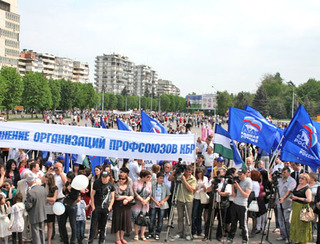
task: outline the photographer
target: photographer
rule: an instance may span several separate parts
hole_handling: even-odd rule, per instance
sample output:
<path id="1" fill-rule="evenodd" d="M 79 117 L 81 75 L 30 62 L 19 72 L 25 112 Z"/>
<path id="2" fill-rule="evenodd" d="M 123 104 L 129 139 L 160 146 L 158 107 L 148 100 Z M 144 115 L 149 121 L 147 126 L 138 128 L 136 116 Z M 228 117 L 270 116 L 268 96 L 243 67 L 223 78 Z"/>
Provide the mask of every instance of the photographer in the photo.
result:
<path id="1" fill-rule="evenodd" d="M 289 231 L 290 229 L 290 224 L 289 222 L 292 205 L 292 201 L 290 197 L 289 196 L 296 186 L 296 182 L 294 178 L 290 176 L 290 170 L 288 167 L 284 167 L 282 171 L 282 176 L 278 181 L 278 189 L 280 197 L 277 194 L 277 201 L 278 221 L 279 219 L 281 237 L 277 238 L 277 240 L 287 240 L 288 242 L 290 235 Z M 281 205 L 282 203 L 282 209 L 281 207 L 280 203 Z"/>
<path id="2" fill-rule="evenodd" d="M 187 221 L 187 218 L 191 221 L 192 208 L 193 204 L 193 194 L 196 188 L 196 184 L 197 184 L 196 178 L 192 175 L 193 169 L 193 168 L 190 164 L 185 170 L 181 177 L 181 183 L 179 191 L 177 193 L 177 201 L 178 223 L 178 232 L 176 236 L 175 235 L 175 239 L 181 238 L 185 235 L 186 240 L 190 241 L 191 239 L 191 234 L 190 225 L 187 224 L 189 223 L 184 224 L 184 217 Z M 186 206 L 187 211 L 186 213 L 185 208 Z"/>
<path id="3" fill-rule="evenodd" d="M 235 235 L 237 228 L 237 223 L 239 220 L 240 227 L 242 230 L 242 243 L 249 243 L 248 232 L 248 228 L 246 223 L 247 219 L 247 212 L 248 198 L 252 190 L 252 183 L 251 179 L 247 178 L 247 170 L 242 168 L 237 173 L 241 182 L 239 183 L 236 181 L 233 185 L 232 190 L 232 194 L 234 197 L 234 201 L 232 206 L 230 210 L 231 214 L 231 229 L 228 235 L 227 243 L 233 243 L 233 239 Z"/>
<path id="4" fill-rule="evenodd" d="M 212 192 L 212 194 L 210 195 L 216 194 L 216 203 L 219 205 L 215 209 L 214 213 L 211 212 L 213 201 L 213 196 L 210 200 L 209 216 L 205 224 L 205 238 L 202 240 L 204 241 L 208 240 L 209 236 L 208 237 L 209 232 L 211 216 L 211 214 L 217 215 L 218 221 L 218 225 L 216 235 L 216 239 L 220 242 L 223 236 L 222 233 L 222 228 L 226 229 L 225 228 L 225 220 L 227 209 L 229 206 L 229 197 L 232 193 L 232 186 L 233 185 L 229 184 L 229 180 L 232 180 L 231 176 L 229 179 L 225 178 L 226 173 L 226 169 L 221 167 L 217 169 L 217 174 L 218 176 L 213 180 L 212 184 L 208 189 L 207 187 L 207 192 Z"/>

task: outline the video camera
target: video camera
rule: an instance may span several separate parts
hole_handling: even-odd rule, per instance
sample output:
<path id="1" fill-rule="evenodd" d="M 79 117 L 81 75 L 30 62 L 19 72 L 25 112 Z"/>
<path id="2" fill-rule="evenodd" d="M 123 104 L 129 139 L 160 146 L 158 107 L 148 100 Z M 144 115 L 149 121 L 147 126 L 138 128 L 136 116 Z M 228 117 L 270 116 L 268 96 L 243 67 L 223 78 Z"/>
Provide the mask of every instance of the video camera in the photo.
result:
<path id="1" fill-rule="evenodd" d="M 237 176 L 236 176 L 229 175 L 224 178 L 226 179 L 228 184 L 233 184 L 237 182 L 238 183 L 240 183 L 240 178 Z"/>
<path id="2" fill-rule="evenodd" d="M 175 165 L 176 170 L 175 173 L 175 177 L 178 178 L 180 177 L 183 172 L 184 172 L 187 167 L 186 165 L 182 163 L 182 158 L 179 158 L 177 163 Z"/>

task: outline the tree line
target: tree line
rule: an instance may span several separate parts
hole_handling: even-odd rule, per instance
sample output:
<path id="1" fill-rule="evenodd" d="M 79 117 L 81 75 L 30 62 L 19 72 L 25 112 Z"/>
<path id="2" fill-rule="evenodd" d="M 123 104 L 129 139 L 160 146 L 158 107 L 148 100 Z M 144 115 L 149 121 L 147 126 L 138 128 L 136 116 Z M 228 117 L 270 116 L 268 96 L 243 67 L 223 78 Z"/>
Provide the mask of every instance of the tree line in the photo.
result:
<path id="1" fill-rule="evenodd" d="M 263 76 L 258 86 L 256 93 L 240 92 L 237 94 L 231 94 L 226 91 L 220 92 L 217 93 L 217 99 L 218 107 L 217 112 L 221 115 L 225 114 L 229 106 L 231 106 L 243 109 L 246 104 L 251 106 L 260 112 L 263 116 L 267 116 L 271 115 L 273 118 L 280 119 L 289 119 L 292 115 L 292 101 L 294 101 L 294 112 L 298 107 L 300 103 L 305 107 L 309 114 L 309 115 L 313 117 L 320 113 L 320 81 L 313 78 L 311 78 L 306 82 L 296 87 L 292 81 L 285 82 L 279 73 L 275 74 L 267 74 Z"/>
<path id="2" fill-rule="evenodd" d="M 0 108 L 6 110 L 8 116 L 10 110 L 14 110 L 16 106 L 24 106 L 24 110 L 31 112 L 36 112 L 41 113 L 46 110 L 68 110 L 76 108 L 82 109 L 102 109 L 102 94 L 95 91 L 92 83 L 85 84 L 63 79 L 57 80 L 51 79 L 46 79 L 41 73 L 33 72 L 26 73 L 22 77 L 15 68 L 3 66 L 0 71 Z M 185 111 L 185 98 L 177 96 L 169 95 L 165 94 L 158 98 L 144 97 L 139 98 L 138 96 L 116 95 L 109 93 L 104 93 L 104 104 L 103 108 L 106 110 L 111 110 L 115 109 L 120 110 L 140 108 L 147 109 L 167 111 Z"/>

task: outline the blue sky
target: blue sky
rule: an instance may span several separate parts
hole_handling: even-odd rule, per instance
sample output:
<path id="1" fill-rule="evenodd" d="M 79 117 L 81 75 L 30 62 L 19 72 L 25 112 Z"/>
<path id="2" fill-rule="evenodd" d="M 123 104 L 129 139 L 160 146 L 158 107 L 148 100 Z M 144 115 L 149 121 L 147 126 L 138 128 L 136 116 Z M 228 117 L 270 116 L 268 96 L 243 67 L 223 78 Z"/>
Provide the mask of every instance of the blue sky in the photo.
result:
<path id="1" fill-rule="evenodd" d="M 262 1 L 246 0 L 241 1 L 231 0 L 114 0 L 18 0 L 18 11 L 21 16 L 20 48 L 43 52 L 87 62 L 90 66 L 90 81 L 94 82 L 94 61 L 96 56 L 111 53 L 118 53 L 124 55 L 137 64 L 146 64 L 157 70 L 159 78 L 170 80 L 181 89 L 181 96 L 193 92 L 198 94 L 214 92 L 213 85 L 216 90 L 237 93 L 241 91 L 255 92 L 264 74 L 280 72 L 285 81 L 291 81 L 298 85 L 305 82 L 310 78 L 320 79 L 320 23 L 319 19 L 320 2 L 316 0 L 276 0 Z"/>

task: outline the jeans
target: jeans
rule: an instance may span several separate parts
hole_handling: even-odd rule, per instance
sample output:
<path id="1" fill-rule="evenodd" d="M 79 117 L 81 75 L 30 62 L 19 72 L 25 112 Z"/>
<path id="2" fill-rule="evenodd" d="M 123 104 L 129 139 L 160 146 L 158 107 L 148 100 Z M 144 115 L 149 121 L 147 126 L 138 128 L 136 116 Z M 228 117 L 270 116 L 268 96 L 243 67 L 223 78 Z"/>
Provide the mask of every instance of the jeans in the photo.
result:
<path id="1" fill-rule="evenodd" d="M 79 220 L 81 221 L 76 221 L 77 237 L 78 243 L 82 243 L 83 239 L 84 239 L 85 229 L 85 220 Z"/>
<path id="2" fill-rule="evenodd" d="M 194 199 L 193 203 L 192 216 L 192 235 L 196 235 L 194 234 L 200 235 L 202 232 L 202 219 L 203 205 L 202 205 L 200 200 L 198 199 Z"/>
<path id="3" fill-rule="evenodd" d="M 156 234 L 160 234 L 162 230 L 163 223 L 163 219 L 166 211 L 166 209 L 155 208 L 151 208 L 150 211 L 150 225 L 149 230 L 150 234 L 153 234 L 154 232 L 154 228 L 156 217 L 158 216 L 157 226 L 156 230 Z"/>
<path id="4" fill-rule="evenodd" d="M 88 243 L 93 243 L 97 227 L 97 225 L 100 233 L 99 238 L 99 243 L 103 242 L 105 238 L 105 233 L 106 225 L 108 217 L 108 213 L 106 209 L 102 209 L 101 207 L 97 208 L 94 208 L 96 209 L 92 212 L 91 219 L 90 232 L 88 240 Z M 118 214 L 114 212 L 114 215 Z"/>
<path id="5" fill-rule="evenodd" d="M 68 239 L 68 235 L 66 227 L 67 218 L 69 217 L 69 219 L 71 230 L 71 235 L 70 244 L 76 244 L 77 230 L 76 225 L 77 205 L 71 206 L 65 205 L 65 212 L 58 218 L 59 228 L 61 234 L 62 240 L 64 244 L 68 244 L 69 243 Z"/>

